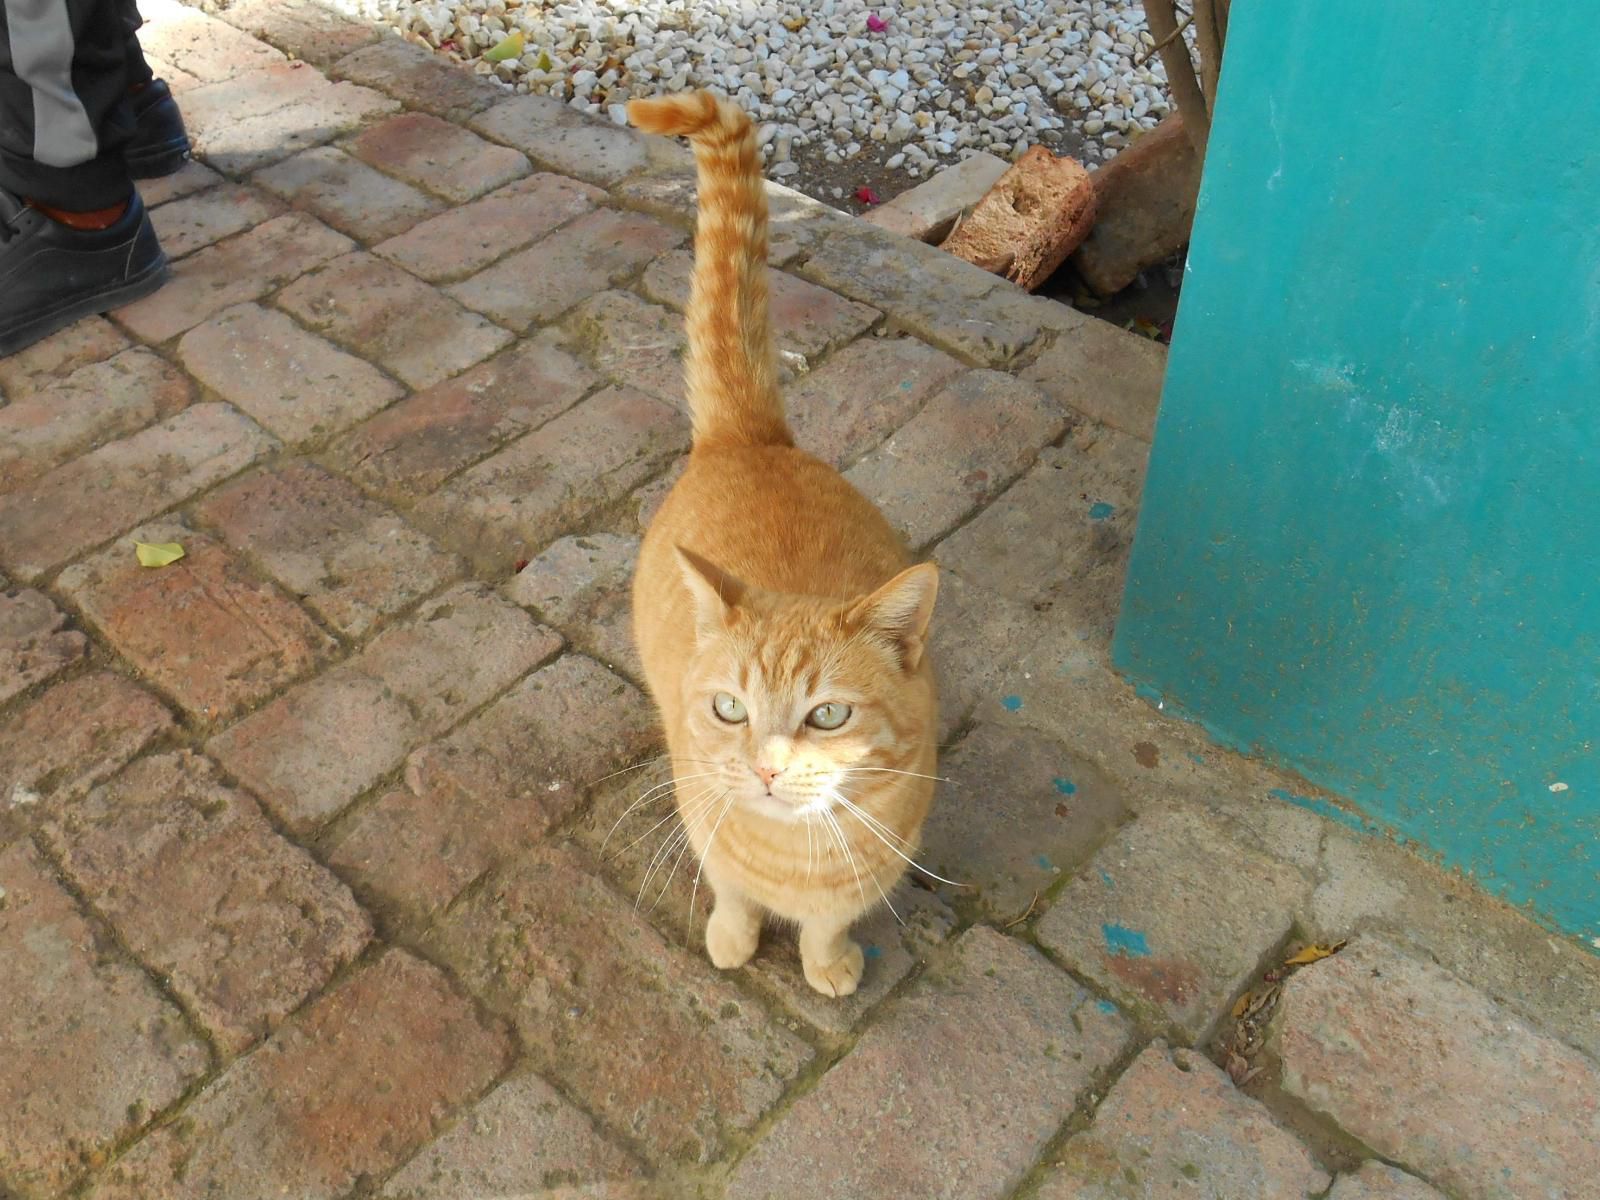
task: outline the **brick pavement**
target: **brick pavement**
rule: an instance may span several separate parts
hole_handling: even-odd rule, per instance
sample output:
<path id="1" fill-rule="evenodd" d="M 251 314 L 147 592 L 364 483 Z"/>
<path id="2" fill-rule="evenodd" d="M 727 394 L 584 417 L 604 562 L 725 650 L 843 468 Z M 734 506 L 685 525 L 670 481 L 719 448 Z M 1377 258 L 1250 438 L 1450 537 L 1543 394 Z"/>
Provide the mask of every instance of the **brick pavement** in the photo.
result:
<path id="1" fill-rule="evenodd" d="M 655 730 L 627 636 L 627 586 L 640 532 L 687 448 L 679 368 L 692 194 L 687 153 L 473 76 L 304 0 L 236 0 L 217 15 L 148 3 L 147 46 L 184 98 L 201 159 L 146 191 L 177 274 L 164 292 L 0 362 L 0 1077 L 0 1196 L 304 1198 L 693 1197 L 1577 1197 L 1600 1194 L 1600 962 L 1412 856 L 1272 798 L 1306 790 L 1147 708 L 1107 669 L 1108 650 L 1164 362 L 1162 349 L 775 186 L 773 309 L 800 440 L 848 473 L 946 573 L 935 637 L 948 745 L 925 861 L 961 886 L 907 883 L 860 931 L 870 960 L 862 990 L 842 1003 L 812 994 L 783 938 L 725 977 L 703 959 L 689 869 L 664 857 Z M 189 556 L 157 572 L 134 564 L 132 540 L 182 541 Z M 1295 970 L 1283 958 L 1309 938 L 1351 941 L 1334 958 Z"/>

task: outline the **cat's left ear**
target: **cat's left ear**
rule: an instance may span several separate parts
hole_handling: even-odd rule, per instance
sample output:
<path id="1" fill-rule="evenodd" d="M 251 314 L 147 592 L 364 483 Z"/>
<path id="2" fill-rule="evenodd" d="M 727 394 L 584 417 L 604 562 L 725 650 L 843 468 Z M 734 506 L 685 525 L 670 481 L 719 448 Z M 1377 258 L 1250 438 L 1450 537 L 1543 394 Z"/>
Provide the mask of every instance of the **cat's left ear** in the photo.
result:
<path id="1" fill-rule="evenodd" d="M 690 592 L 694 605 L 697 637 L 703 639 L 709 634 L 725 629 L 734 609 L 747 591 L 746 585 L 708 560 L 679 545 L 676 550 L 683 579 Z"/>
<path id="2" fill-rule="evenodd" d="M 925 563 L 908 568 L 851 607 L 853 615 L 890 639 L 898 649 L 905 669 L 911 671 L 918 667 L 925 651 L 926 637 L 938 589 L 938 574 L 935 564 Z"/>

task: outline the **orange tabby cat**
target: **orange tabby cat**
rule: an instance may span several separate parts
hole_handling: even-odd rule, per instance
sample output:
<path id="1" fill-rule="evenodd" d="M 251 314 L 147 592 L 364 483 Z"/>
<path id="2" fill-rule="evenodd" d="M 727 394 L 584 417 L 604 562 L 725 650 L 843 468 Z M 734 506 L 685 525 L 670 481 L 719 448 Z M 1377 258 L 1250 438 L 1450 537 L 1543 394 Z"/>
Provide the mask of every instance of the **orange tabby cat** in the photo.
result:
<path id="1" fill-rule="evenodd" d="M 634 583 L 634 630 L 647 681 L 664 721 L 676 785 L 676 805 L 716 900 L 705 932 L 709 957 L 718 968 L 736 968 L 752 957 L 765 915 L 796 922 L 805 977 L 819 991 L 839 997 L 854 992 L 863 970 L 862 950 L 848 935 L 852 922 L 881 901 L 912 858 L 931 797 L 937 696 L 924 645 L 938 585 L 933 565 L 911 566 L 903 543 L 879 512 L 832 468 L 794 447 L 777 388 L 766 287 L 767 207 L 754 131 L 744 112 L 706 93 L 630 102 L 629 120 L 646 131 L 691 136 L 698 164 L 699 210 L 688 328 L 687 390 L 695 439 L 688 463 L 644 537 Z"/>

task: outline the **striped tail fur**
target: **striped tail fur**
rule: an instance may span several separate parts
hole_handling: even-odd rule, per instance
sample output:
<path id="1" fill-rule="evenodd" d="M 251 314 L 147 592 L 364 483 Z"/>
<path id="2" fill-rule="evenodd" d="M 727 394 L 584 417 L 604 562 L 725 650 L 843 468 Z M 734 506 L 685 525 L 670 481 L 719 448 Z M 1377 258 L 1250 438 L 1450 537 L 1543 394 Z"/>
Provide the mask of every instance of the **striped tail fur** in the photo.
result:
<path id="1" fill-rule="evenodd" d="M 754 127 L 742 109 L 706 91 L 660 98 L 632 100 L 627 107 L 629 121 L 644 132 L 689 136 L 697 160 L 698 210 L 694 266 L 687 316 L 688 348 L 686 382 L 696 448 L 718 445 L 793 445 L 779 393 L 768 310 L 767 261 L 768 211 Z"/>

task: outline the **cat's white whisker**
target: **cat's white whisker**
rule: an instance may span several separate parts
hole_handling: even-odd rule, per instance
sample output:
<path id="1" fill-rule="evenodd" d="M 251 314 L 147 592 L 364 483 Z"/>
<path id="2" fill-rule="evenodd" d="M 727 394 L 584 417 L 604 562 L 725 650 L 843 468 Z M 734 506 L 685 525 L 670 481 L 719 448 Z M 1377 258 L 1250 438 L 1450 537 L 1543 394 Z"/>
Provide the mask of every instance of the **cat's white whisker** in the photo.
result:
<path id="1" fill-rule="evenodd" d="M 893 839 L 905 847 L 915 850 L 916 845 L 885 824 L 873 814 L 850 800 L 843 792 L 842 788 L 834 788 L 829 791 L 830 798 L 849 807 L 863 820 L 871 823 L 880 833 Z"/>
<path id="2" fill-rule="evenodd" d="M 843 797 L 838 796 L 847 812 L 856 817 L 861 824 L 887 847 L 902 859 L 911 867 L 931 879 L 964 889 L 970 886 L 957 881 L 947 879 L 932 872 L 908 856 L 880 833 L 875 826 L 876 820 Z"/>
<path id="3" fill-rule="evenodd" d="M 714 796 L 716 789 L 714 784 L 696 795 L 693 801 L 684 803 L 685 814 L 678 829 L 672 831 L 653 852 L 636 898 L 635 907 L 637 911 L 653 877 L 678 846 L 680 839 L 686 846 L 689 842 L 691 828 L 699 822 L 721 796 Z"/>
<path id="4" fill-rule="evenodd" d="M 842 769 L 848 774 L 863 772 L 878 772 L 889 773 L 944 783 L 955 784 L 950 778 L 901 770 L 893 768 L 862 766 L 850 766 Z"/>
<path id="5" fill-rule="evenodd" d="M 863 907 L 865 907 L 867 902 L 861 878 L 859 867 L 847 839 L 832 813 L 825 811 L 824 816 L 834 827 L 838 834 L 841 847 L 852 869 L 858 889 Z"/>
<path id="6" fill-rule="evenodd" d="M 656 898 L 651 907 L 652 912 L 664 897 L 678 868 L 681 864 L 684 857 L 692 845 L 692 841 L 688 827 L 685 827 L 685 835 L 681 846 L 670 870 L 658 893 Z M 722 794 L 716 797 L 711 803 L 715 803 L 729 794 L 725 789 Z"/>
<path id="7" fill-rule="evenodd" d="M 646 804 L 657 801 L 664 795 L 671 796 L 669 789 L 677 784 L 719 775 L 721 771 L 711 771 L 669 780 L 653 786 L 631 804 L 615 821 L 603 841 L 599 852 L 603 855 L 607 844 L 622 822 L 637 809 Z M 624 853 L 646 837 L 667 820 L 671 819 L 670 814 L 617 854 Z"/>

